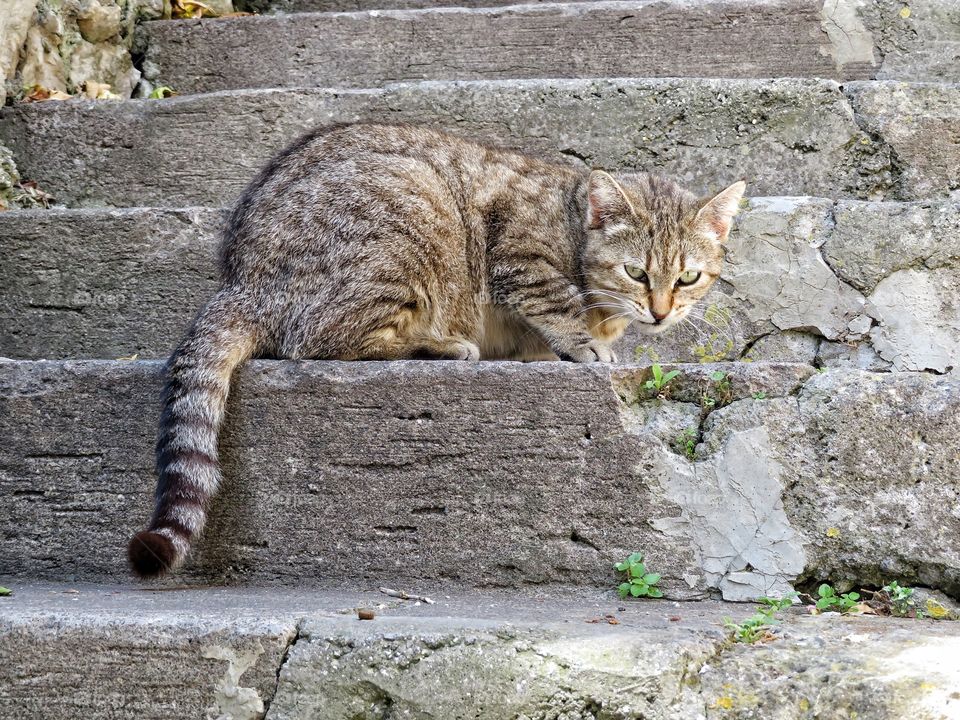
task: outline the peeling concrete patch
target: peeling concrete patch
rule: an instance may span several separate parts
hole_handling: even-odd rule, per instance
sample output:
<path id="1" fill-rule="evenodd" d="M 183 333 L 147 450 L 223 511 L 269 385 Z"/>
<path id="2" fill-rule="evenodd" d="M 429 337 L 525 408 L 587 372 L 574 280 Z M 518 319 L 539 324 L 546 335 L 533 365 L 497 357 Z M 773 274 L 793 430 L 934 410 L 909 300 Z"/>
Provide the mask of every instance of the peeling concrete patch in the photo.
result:
<path id="1" fill-rule="evenodd" d="M 874 67 L 877 63 L 874 53 L 875 42 L 872 35 L 861 19 L 860 12 L 866 3 L 862 0 L 825 0 L 821 13 L 821 27 L 828 37 L 829 43 L 823 46 L 822 51 L 834 60 L 838 72 L 843 70 L 845 66 L 856 63 L 867 63 Z"/>
<path id="2" fill-rule="evenodd" d="M 215 704 L 207 710 L 207 720 L 259 720 L 263 717 L 265 710 L 264 702 L 256 688 L 239 686 L 241 676 L 256 664 L 257 660 L 264 652 L 262 645 L 258 641 L 244 651 L 222 646 L 210 646 L 202 649 L 203 658 L 221 660 L 228 663 L 225 673 L 215 689 Z"/>
<path id="3" fill-rule="evenodd" d="M 858 292 L 839 280 L 824 260 L 819 249 L 826 241 L 829 227 L 830 203 L 807 198 L 775 198 L 751 201 L 750 211 L 742 220 L 737 235 L 730 241 L 724 278 L 733 287 L 735 296 L 747 302 L 746 313 L 755 321 L 768 320 L 781 330 L 807 330 L 832 339 L 844 334 L 850 322 L 862 312 L 863 298 Z"/>
<path id="4" fill-rule="evenodd" d="M 720 590 L 725 600 L 742 600 L 791 591 L 790 582 L 803 571 L 806 560 L 802 544 L 786 516 L 781 497 L 783 489 L 780 479 L 782 469 L 773 458 L 766 430 L 761 427 L 731 434 L 719 452 L 706 460 L 690 463 L 667 453 L 661 455 L 658 478 L 669 500 L 678 504 L 682 509 L 680 517 L 651 519 L 651 525 L 665 534 L 675 537 L 690 537 L 699 552 L 708 587 Z"/>
<path id="5" fill-rule="evenodd" d="M 956 273 L 947 270 L 925 273 L 913 270 L 903 270 L 895 273 L 881 281 L 869 298 L 868 313 L 880 323 L 870 331 L 872 343 L 881 357 L 891 362 L 896 370 L 932 370 L 945 373 L 960 365 L 960 293 L 956 290 Z"/>

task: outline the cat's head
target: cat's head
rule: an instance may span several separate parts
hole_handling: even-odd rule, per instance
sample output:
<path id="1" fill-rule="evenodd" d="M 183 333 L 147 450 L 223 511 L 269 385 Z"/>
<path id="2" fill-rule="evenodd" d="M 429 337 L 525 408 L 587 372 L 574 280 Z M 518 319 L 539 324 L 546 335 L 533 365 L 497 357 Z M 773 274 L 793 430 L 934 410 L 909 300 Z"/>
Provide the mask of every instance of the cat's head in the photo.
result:
<path id="1" fill-rule="evenodd" d="M 617 179 L 602 171 L 591 172 L 587 188 L 587 242 L 582 259 L 589 304 L 595 308 L 595 317 L 622 329 L 628 321 L 636 321 L 639 330 L 648 334 L 659 333 L 683 320 L 719 277 L 723 258 L 723 248 L 746 187 L 743 181 L 737 181 L 713 197 L 699 198 L 665 178 L 646 175 L 621 176 Z"/>

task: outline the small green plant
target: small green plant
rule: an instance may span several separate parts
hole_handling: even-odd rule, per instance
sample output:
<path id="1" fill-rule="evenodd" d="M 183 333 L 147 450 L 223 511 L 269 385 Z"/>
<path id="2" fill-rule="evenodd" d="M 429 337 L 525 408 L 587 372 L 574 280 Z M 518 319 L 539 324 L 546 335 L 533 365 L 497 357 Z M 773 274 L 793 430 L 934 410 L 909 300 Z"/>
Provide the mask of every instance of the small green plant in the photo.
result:
<path id="1" fill-rule="evenodd" d="M 791 606 L 796 593 L 791 593 L 781 598 L 775 598 L 763 597 L 758 600 L 760 604 L 753 615 L 739 623 L 734 623 L 729 619 L 725 620 L 724 625 L 731 633 L 733 640 L 740 643 L 751 644 L 774 639 L 773 629 L 780 623 L 777 613 Z"/>
<path id="2" fill-rule="evenodd" d="M 701 398 L 701 403 L 702 407 L 710 409 L 727 404 L 732 400 L 731 384 L 728 375 L 721 371 L 714 371 L 710 375 L 712 385 L 710 390 L 702 393 Z"/>
<path id="3" fill-rule="evenodd" d="M 903 616 L 909 614 L 913 608 L 915 602 L 913 598 L 914 592 L 913 588 L 900 586 L 897 581 L 893 581 L 887 585 L 883 586 L 882 591 L 888 595 L 891 609 L 895 614 Z M 916 610 L 917 617 L 922 617 L 922 610 Z"/>
<path id="4" fill-rule="evenodd" d="M 688 427 L 679 435 L 675 438 L 673 446 L 675 451 L 691 460 L 695 459 L 695 451 L 697 443 L 697 430 L 693 427 Z"/>
<path id="5" fill-rule="evenodd" d="M 767 394 L 763 391 L 753 392 L 751 397 L 755 400 L 764 400 L 767 398 Z"/>
<path id="6" fill-rule="evenodd" d="M 775 613 L 790 607 L 794 604 L 794 600 L 799 594 L 795 592 L 791 592 L 780 598 L 761 597 L 757 600 L 763 607 L 772 607 Z"/>
<path id="7" fill-rule="evenodd" d="M 617 571 L 626 573 L 626 581 L 620 584 L 617 589 L 619 595 L 622 599 L 628 596 L 639 597 L 659 598 L 663 597 L 663 593 L 657 586 L 661 578 L 660 574 L 647 572 L 642 553 L 632 553 L 625 561 L 618 563 L 614 566 Z"/>
<path id="8" fill-rule="evenodd" d="M 0 597 L 11 596 L 12 594 L 12 590 L 2 586 L 0 586 Z"/>
<path id="9" fill-rule="evenodd" d="M 818 591 L 818 596 L 815 603 L 816 609 L 820 611 L 836 611 L 842 613 L 848 612 L 857 606 L 860 600 L 860 595 L 856 592 L 851 592 L 838 595 L 831 585 L 824 583 L 819 586 Z"/>
<path id="10" fill-rule="evenodd" d="M 649 390 L 655 390 L 658 394 L 662 392 L 673 379 L 680 375 L 680 370 L 674 370 L 664 373 L 662 368 L 659 363 L 654 363 L 651 369 L 653 378 L 645 382 L 644 387 Z"/>

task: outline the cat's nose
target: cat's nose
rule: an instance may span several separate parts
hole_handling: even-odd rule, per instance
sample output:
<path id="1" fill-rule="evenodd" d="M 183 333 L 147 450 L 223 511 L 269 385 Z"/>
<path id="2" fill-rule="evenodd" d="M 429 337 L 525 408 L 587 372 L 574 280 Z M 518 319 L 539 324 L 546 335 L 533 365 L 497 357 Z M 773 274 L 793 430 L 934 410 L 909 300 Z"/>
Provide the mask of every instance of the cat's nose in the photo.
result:
<path id="1" fill-rule="evenodd" d="M 650 308 L 650 312 L 654 320 L 654 324 L 658 324 L 669 315 L 669 310 L 664 313 L 657 312 L 654 308 Z"/>

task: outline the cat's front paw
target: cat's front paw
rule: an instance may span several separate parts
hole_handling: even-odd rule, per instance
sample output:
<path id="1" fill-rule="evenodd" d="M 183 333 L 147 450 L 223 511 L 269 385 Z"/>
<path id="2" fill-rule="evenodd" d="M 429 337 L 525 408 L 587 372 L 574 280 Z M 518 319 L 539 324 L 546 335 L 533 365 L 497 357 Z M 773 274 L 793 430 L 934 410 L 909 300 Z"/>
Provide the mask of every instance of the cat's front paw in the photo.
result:
<path id="1" fill-rule="evenodd" d="M 453 359 L 471 362 L 476 362 L 480 360 L 480 348 L 475 344 L 466 340 L 456 340 L 450 346 Z"/>
<path id="2" fill-rule="evenodd" d="M 600 341 L 592 340 L 577 346 L 572 347 L 563 352 L 558 352 L 560 359 L 566 361 L 584 363 L 602 362 L 607 363 L 616 362 L 616 356 L 610 347 Z"/>

